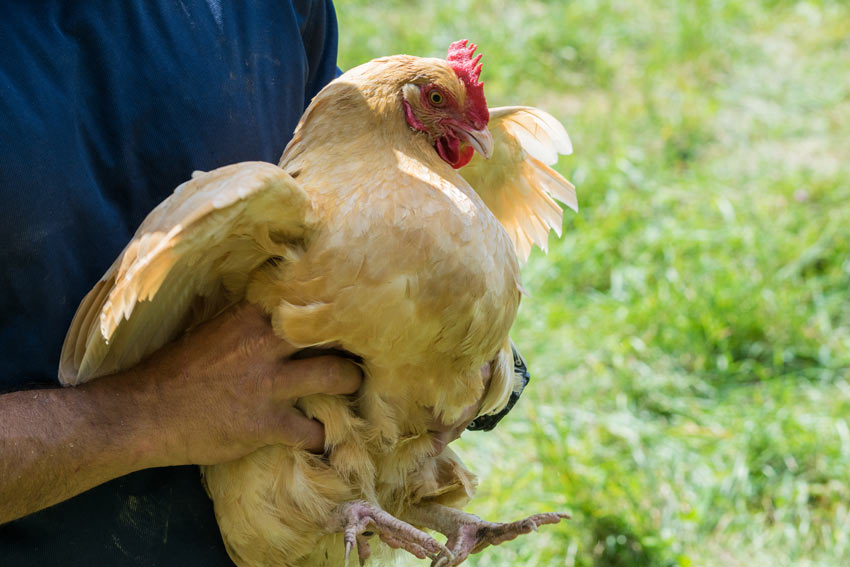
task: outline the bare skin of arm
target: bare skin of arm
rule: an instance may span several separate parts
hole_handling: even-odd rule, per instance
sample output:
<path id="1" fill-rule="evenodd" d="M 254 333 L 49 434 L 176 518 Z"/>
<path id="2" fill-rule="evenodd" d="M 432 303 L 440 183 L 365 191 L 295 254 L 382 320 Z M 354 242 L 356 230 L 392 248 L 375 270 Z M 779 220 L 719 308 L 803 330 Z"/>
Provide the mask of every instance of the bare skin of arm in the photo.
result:
<path id="1" fill-rule="evenodd" d="M 299 360 L 285 360 L 297 350 L 275 336 L 268 321 L 259 308 L 242 303 L 201 326 L 132 369 L 73 388 L 21 391 L 0 396 L 0 523 L 16 519 L 69 498 L 107 481 L 144 468 L 190 464 L 213 464 L 235 459 L 270 444 L 296 445 L 314 451 L 323 450 L 324 432 L 321 424 L 304 416 L 293 405 L 298 398 L 315 393 L 350 394 L 360 386 L 361 372 L 352 362 L 329 356 Z"/>

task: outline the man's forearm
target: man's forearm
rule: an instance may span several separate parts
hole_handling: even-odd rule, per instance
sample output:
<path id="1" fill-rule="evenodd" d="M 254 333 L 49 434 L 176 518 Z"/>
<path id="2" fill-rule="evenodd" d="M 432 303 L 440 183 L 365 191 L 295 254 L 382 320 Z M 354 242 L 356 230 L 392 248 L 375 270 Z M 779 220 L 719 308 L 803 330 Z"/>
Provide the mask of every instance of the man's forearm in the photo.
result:
<path id="1" fill-rule="evenodd" d="M 150 445 L 152 437 L 145 429 L 137 399 L 123 388 L 123 380 L 99 380 L 78 388 L 21 391 L 0 396 L 0 524 L 49 506 L 76 495 L 99 484 L 140 469 L 167 463 L 156 463 Z"/>
<path id="2" fill-rule="evenodd" d="M 348 359 L 326 356 L 288 361 L 297 348 L 278 339 L 262 309 L 242 302 L 170 344 L 133 368 L 72 388 L 26 391 L 0 395 L 0 524 L 67 499 L 101 483 L 143 468 L 190 464 L 215 464 L 236 459 L 268 444 L 285 444 L 319 452 L 324 449 L 323 425 L 304 416 L 295 406 L 297 398 L 314 394 L 352 394 L 358 389 L 362 377 L 359 368 Z"/>
<path id="3" fill-rule="evenodd" d="M 360 387 L 361 371 L 352 361 L 329 356 L 298 360 L 287 359 L 299 349 L 278 339 L 261 308 L 242 302 L 150 356 L 135 367 L 71 388 L 26 391 L 0 395 L 0 524 L 31 513 L 71 497 L 111 479 L 149 467 L 196 464 L 208 465 L 230 461 L 266 445 L 282 443 L 318 452 L 324 450 L 324 427 L 295 409 L 297 398 L 314 394 L 352 394 Z"/>

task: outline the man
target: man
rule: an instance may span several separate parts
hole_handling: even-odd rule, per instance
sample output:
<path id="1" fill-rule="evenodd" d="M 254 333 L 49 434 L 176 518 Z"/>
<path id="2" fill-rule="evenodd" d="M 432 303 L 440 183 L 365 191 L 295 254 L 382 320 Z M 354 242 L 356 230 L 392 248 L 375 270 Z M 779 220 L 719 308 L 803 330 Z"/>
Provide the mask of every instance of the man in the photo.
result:
<path id="1" fill-rule="evenodd" d="M 267 321 L 256 308 L 240 304 L 126 372 L 76 388 L 57 388 L 56 372 L 62 340 L 79 301 L 111 263 L 145 215 L 193 172 L 245 160 L 277 161 L 308 101 L 336 72 L 336 21 L 330 0 L 248 3 L 194 0 L 96 3 L 10 1 L 0 5 L 0 245 L 0 423 L 0 565 L 230 565 L 195 465 L 234 459 L 268 443 L 298 444 L 321 451 L 323 427 L 292 408 L 297 397 L 319 392 L 344 394 L 355 391 L 361 378 L 355 365 L 333 357 L 287 362 L 293 349 L 275 338 Z"/>

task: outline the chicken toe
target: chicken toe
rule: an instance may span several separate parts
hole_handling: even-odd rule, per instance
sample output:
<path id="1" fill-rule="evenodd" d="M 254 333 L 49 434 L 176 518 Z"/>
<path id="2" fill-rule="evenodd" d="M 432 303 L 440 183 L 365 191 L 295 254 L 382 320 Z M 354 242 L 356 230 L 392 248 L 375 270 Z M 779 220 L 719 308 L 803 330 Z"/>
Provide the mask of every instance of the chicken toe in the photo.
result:
<path id="1" fill-rule="evenodd" d="M 569 518 L 569 515 L 562 513 L 546 513 L 536 514 L 519 521 L 508 523 L 497 523 L 485 521 L 475 515 L 434 503 L 430 503 L 416 508 L 408 513 L 408 519 L 412 522 L 441 533 L 448 538 L 446 544 L 454 558 L 446 560 L 446 556 L 433 557 L 431 567 L 454 567 L 463 562 L 470 554 L 479 552 L 490 545 L 497 545 L 536 530 L 541 525 L 558 523 L 562 519 Z"/>
<path id="2" fill-rule="evenodd" d="M 429 558 L 436 562 L 444 558 L 449 562 L 453 560 L 453 555 L 448 549 L 428 534 L 393 516 L 375 505 L 362 500 L 343 503 L 334 512 L 328 526 L 328 532 L 344 534 L 346 566 L 348 564 L 349 554 L 356 544 L 361 566 L 371 554 L 368 538 L 373 530 L 384 543 L 393 548 L 405 550 L 421 559 Z"/>

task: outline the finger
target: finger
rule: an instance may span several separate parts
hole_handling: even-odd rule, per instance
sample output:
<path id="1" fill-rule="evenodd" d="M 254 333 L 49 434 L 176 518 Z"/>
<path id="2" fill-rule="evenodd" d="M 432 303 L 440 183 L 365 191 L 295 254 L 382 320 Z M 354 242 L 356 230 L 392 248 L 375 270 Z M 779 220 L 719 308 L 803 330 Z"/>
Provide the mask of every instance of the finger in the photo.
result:
<path id="1" fill-rule="evenodd" d="M 295 408 L 288 408 L 281 416 L 275 441 L 291 446 L 302 448 L 315 453 L 322 453 L 324 449 L 325 435 L 323 426 L 319 421 L 308 418 Z"/>
<path id="2" fill-rule="evenodd" d="M 287 359 L 301 350 L 301 348 L 293 345 L 284 339 L 278 336 L 270 325 L 270 331 L 274 336 L 274 340 L 270 350 L 271 354 L 273 354 L 277 360 Z"/>
<path id="3" fill-rule="evenodd" d="M 262 346 L 262 351 L 274 359 L 280 359 L 289 357 L 300 349 L 276 335 L 272 326 L 270 317 L 261 306 L 243 300 L 232 307 L 229 312 L 245 327 L 242 332 L 252 334 Z"/>
<path id="4" fill-rule="evenodd" d="M 483 365 L 480 370 L 481 375 L 483 382 L 484 380 L 485 385 L 488 384 L 490 379 L 492 375 L 492 362 L 488 362 Z"/>
<path id="5" fill-rule="evenodd" d="M 260 326 L 270 326 L 270 319 L 261 306 L 242 300 L 232 305 L 222 312 L 221 316 L 227 316 L 247 324 L 256 324 Z"/>
<path id="6" fill-rule="evenodd" d="M 356 392 L 362 382 L 362 373 L 359 367 L 349 360 L 333 356 L 321 356 L 319 357 L 285 361 L 281 363 L 280 379 L 276 383 L 280 399 L 295 399 L 309 395 L 322 393 L 336 395 L 350 394 Z"/>

